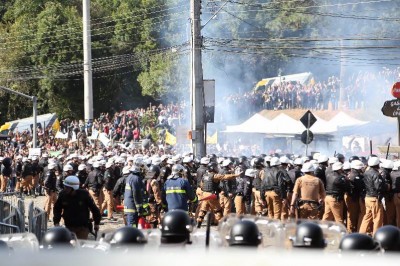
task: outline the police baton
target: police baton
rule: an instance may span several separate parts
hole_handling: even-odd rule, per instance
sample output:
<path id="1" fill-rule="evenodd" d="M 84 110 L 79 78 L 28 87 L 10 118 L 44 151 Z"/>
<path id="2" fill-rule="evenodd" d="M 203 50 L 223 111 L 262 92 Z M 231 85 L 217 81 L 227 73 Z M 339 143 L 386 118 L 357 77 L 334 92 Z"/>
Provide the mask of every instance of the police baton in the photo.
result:
<path id="1" fill-rule="evenodd" d="M 212 218 L 211 212 L 208 212 L 207 215 L 206 233 L 206 238 L 205 243 L 207 249 L 209 247 L 210 237 L 211 220 Z"/>
<path id="2" fill-rule="evenodd" d="M 212 200 L 217 199 L 217 195 L 216 194 L 212 194 L 212 195 L 205 197 L 199 200 L 200 201 L 208 200 Z"/>

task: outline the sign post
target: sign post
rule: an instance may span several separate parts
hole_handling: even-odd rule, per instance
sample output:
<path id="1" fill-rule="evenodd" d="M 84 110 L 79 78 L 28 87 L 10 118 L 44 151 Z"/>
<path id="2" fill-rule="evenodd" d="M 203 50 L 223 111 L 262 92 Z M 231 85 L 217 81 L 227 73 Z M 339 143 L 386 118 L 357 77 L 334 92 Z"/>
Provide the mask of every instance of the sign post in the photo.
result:
<path id="1" fill-rule="evenodd" d="M 392 87 L 391 92 L 392 96 L 398 99 L 387 101 L 386 100 L 381 110 L 384 116 L 395 117 L 397 118 L 398 139 L 398 144 L 400 147 L 400 82 L 396 82 Z M 400 152 L 399 155 L 400 157 Z"/>
<path id="2" fill-rule="evenodd" d="M 309 110 L 299 119 L 306 128 L 306 130 L 302 132 L 301 139 L 301 140 L 305 145 L 306 143 L 306 149 L 305 154 L 307 157 L 308 151 L 308 146 L 313 140 L 313 134 L 309 129 L 317 120 L 315 116 L 312 114 L 310 110 Z"/>

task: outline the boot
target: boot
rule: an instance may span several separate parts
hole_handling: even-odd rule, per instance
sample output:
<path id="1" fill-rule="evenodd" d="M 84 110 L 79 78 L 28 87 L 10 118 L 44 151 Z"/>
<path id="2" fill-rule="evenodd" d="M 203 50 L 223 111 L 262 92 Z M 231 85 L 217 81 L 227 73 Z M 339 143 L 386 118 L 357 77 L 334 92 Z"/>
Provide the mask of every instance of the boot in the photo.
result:
<path id="1" fill-rule="evenodd" d="M 31 189 L 30 193 L 33 198 L 36 198 L 35 189 Z"/>
<path id="2" fill-rule="evenodd" d="M 202 222 L 203 221 L 197 221 L 197 228 L 201 228 Z"/>

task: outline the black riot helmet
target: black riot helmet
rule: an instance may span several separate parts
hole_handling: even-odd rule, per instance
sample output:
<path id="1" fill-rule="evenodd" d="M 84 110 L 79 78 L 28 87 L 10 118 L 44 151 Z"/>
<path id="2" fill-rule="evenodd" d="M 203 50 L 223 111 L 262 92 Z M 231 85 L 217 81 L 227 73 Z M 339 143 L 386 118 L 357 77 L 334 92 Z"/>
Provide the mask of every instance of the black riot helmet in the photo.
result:
<path id="1" fill-rule="evenodd" d="M 247 157 L 245 156 L 240 156 L 238 159 L 238 163 L 241 164 L 245 163 L 247 161 Z"/>
<path id="2" fill-rule="evenodd" d="M 375 241 L 379 242 L 381 247 L 382 248 L 386 251 L 400 251 L 400 230 L 398 227 L 391 225 L 386 225 L 384 226 L 379 228 L 376 232 L 374 236 Z"/>
<path id="3" fill-rule="evenodd" d="M 71 240 L 73 240 L 72 234 L 67 228 L 63 227 L 53 227 L 48 230 L 45 234 L 43 240 L 43 247 L 46 249 L 59 248 L 72 247 Z"/>
<path id="4" fill-rule="evenodd" d="M 349 160 L 350 164 L 353 160 L 359 160 L 361 159 L 357 156 L 354 155 L 350 157 Z"/>
<path id="5" fill-rule="evenodd" d="M 247 220 L 241 220 L 234 224 L 230 230 L 230 234 L 227 238 L 230 247 L 231 246 L 251 246 L 255 247 L 259 245 L 260 244 L 262 240 L 262 236 L 258 229 L 257 225 L 253 221 Z"/>
<path id="6" fill-rule="evenodd" d="M 157 165 L 151 165 L 148 169 L 148 171 L 146 173 L 146 178 L 148 179 L 152 179 L 157 178 L 160 174 L 160 167 Z"/>
<path id="7" fill-rule="evenodd" d="M 264 159 L 261 157 L 257 157 L 254 162 L 254 166 L 257 167 L 264 167 Z"/>
<path id="8" fill-rule="evenodd" d="M 339 153 L 338 152 L 335 156 L 338 160 L 340 162 L 344 163 L 345 158 L 343 154 Z"/>
<path id="9" fill-rule="evenodd" d="M 161 243 L 181 243 L 183 242 L 190 243 L 190 235 L 193 226 L 192 221 L 187 212 L 180 210 L 173 210 L 166 213 L 162 220 L 161 225 Z"/>
<path id="10" fill-rule="evenodd" d="M 217 173 L 218 171 L 218 164 L 215 162 L 211 162 L 207 165 L 207 169 L 210 173 L 211 172 Z"/>
<path id="11" fill-rule="evenodd" d="M 208 157 L 209 157 L 211 162 L 217 162 L 217 158 L 216 154 L 209 154 Z"/>
<path id="12" fill-rule="evenodd" d="M 358 233 L 353 233 L 345 236 L 341 239 L 339 246 L 339 250 L 343 252 L 344 251 L 354 251 L 358 250 L 358 251 L 362 250 L 367 251 L 375 250 L 379 249 L 379 244 L 371 237 L 367 235 Z"/>
<path id="13" fill-rule="evenodd" d="M 299 224 L 296 229 L 296 235 L 295 237 L 291 239 L 293 247 L 316 248 L 321 248 L 321 249 L 325 248 L 326 244 L 325 240 L 323 236 L 323 232 L 321 228 L 318 224 L 310 222 L 304 222 L 300 224 Z"/>
<path id="14" fill-rule="evenodd" d="M 110 243 L 111 243 L 112 247 L 116 247 L 134 245 L 139 245 L 144 244 L 147 242 L 144 236 L 144 235 L 139 229 L 127 226 L 120 228 L 114 233 L 114 234 L 112 239 Z"/>

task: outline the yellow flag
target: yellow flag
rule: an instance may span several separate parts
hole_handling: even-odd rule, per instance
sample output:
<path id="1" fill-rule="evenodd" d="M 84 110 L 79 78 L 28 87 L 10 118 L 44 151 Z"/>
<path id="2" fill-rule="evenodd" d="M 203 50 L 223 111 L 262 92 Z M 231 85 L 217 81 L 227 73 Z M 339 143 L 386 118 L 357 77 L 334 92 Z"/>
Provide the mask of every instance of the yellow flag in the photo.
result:
<path id="1" fill-rule="evenodd" d="M 52 130 L 55 132 L 58 132 L 60 129 L 60 124 L 58 119 L 56 119 L 53 124 L 52 126 Z"/>
<path id="2" fill-rule="evenodd" d="M 166 130 L 165 138 L 165 142 L 170 145 L 175 145 L 176 143 L 176 137 L 172 135 L 172 134 L 167 131 Z"/>
<path id="3" fill-rule="evenodd" d="M 209 137 L 211 136 L 207 136 L 207 144 L 217 144 L 218 139 L 217 132 L 218 131 L 216 131 L 213 136 Z"/>

